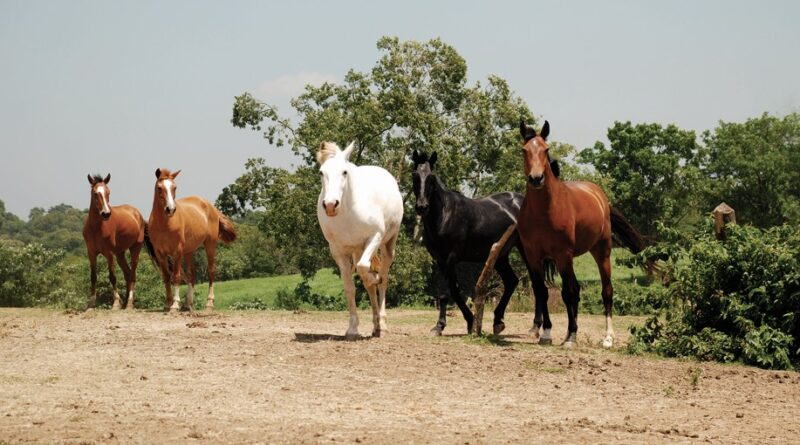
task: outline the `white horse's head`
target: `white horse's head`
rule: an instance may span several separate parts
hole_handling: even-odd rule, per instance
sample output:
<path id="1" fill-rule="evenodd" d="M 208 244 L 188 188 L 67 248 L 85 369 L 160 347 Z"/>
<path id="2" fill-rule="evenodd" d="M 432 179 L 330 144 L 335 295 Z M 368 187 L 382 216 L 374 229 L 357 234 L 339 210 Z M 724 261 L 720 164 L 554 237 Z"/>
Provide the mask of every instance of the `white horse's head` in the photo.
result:
<path id="1" fill-rule="evenodd" d="M 317 153 L 317 159 L 320 164 L 320 171 L 322 186 L 322 204 L 327 216 L 332 217 L 337 215 L 349 182 L 348 176 L 352 174 L 355 165 L 349 162 L 349 157 L 355 147 L 353 141 L 342 151 L 335 143 L 329 142 L 322 142 Z"/>

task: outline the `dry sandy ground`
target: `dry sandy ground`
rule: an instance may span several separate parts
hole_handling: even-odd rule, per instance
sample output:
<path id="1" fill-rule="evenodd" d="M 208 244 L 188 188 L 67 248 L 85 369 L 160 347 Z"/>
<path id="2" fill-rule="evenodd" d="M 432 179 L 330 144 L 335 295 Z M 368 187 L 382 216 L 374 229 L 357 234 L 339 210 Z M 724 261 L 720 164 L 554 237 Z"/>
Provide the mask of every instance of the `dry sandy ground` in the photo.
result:
<path id="1" fill-rule="evenodd" d="M 389 334 L 383 338 L 349 342 L 341 341 L 347 322 L 346 313 L 292 313 L 284 312 L 223 313 L 206 316 L 98 312 L 71 315 L 56 311 L 0 309 L 0 443 L 436 443 L 483 444 L 508 443 L 791 443 L 800 441 L 800 374 L 793 372 L 771 372 L 752 368 L 629 356 L 619 349 L 604 351 L 598 346 L 603 330 L 601 317 L 581 316 L 580 346 L 573 350 L 535 345 L 525 336 L 530 316 L 509 313 L 507 336 L 496 342 L 463 336 L 464 322 L 453 316 L 444 337 L 434 338 L 427 335 L 435 320 L 434 311 L 389 311 Z M 626 327 L 638 319 L 617 317 L 618 345 L 627 341 Z M 555 314 L 557 339 L 564 336 L 565 314 Z M 372 328 L 365 312 L 360 329 L 366 335 Z"/>

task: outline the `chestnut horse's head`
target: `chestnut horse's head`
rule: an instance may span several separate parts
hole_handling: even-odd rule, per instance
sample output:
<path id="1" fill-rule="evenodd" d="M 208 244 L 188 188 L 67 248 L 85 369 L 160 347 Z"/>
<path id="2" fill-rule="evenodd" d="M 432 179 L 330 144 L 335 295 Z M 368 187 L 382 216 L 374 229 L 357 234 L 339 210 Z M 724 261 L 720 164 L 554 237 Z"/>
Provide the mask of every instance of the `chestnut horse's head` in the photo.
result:
<path id="1" fill-rule="evenodd" d="M 414 164 L 412 174 L 413 183 L 412 188 L 416 198 L 416 206 L 415 204 L 416 213 L 424 216 L 428 212 L 435 183 L 436 180 L 433 171 L 437 158 L 437 153 L 433 152 L 429 157 L 424 153 L 419 153 L 415 150 L 412 154 L 412 159 Z"/>
<path id="2" fill-rule="evenodd" d="M 549 134 L 549 122 L 545 121 L 541 131 L 537 133 L 533 127 L 526 125 L 523 119 L 520 123 L 520 132 L 524 142 L 523 148 L 525 173 L 527 181 L 535 190 L 544 187 L 548 170 L 554 177 L 558 176 L 556 161 L 552 161 L 552 166 L 549 154 L 549 146 L 546 140 Z"/>
<path id="3" fill-rule="evenodd" d="M 327 216 L 334 217 L 338 214 L 343 198 L 345 191 L 348 186 L 349 182 L 348 174 L 351 174 L 355 165 L 349 162 L 349 157 L 354 149 L 354 143 L 352 142 L 342 151 L 335 143 L 329 142 L 322 142 L 317 153 L 317 159 L 320 164 L 320 173 L 322 185 L 322 205 Z"/>
<path id="4" fill-rule="evenodd" d="M 91 187 L 91 203 L 90 207 L 96 209 L 101 217 L 106 221 L 111 215 L 111 208 L 109 204 L 110 192 L 108 185 L 110 181 L 110 173 L 104 179 L 99 175 L 91 175 L 90 173 L 87 177 Z"/>
<path id="5" fill-rule="evenodd" d="M 179 170 L 173 173 L 166 169 L 158 169 L 154 172 L 157 179 L 155 186 L 154 201 L 154 208 L 163 208 L 166 216 L 170 217 L 174 215 L 176 210 L 176 193 L 177 187 L 175 179 L 182 170 Z"/>

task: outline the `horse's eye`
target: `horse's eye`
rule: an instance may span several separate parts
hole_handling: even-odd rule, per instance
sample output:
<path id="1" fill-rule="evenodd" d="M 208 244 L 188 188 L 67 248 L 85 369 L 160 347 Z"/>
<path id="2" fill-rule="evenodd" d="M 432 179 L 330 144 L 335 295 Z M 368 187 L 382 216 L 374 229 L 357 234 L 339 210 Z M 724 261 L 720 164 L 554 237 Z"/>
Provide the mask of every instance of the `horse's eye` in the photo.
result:
<path id="1" fill-rule="evenodd" d="M 347 171 L 343 171 L 343 176 L 347 176 Z"/>

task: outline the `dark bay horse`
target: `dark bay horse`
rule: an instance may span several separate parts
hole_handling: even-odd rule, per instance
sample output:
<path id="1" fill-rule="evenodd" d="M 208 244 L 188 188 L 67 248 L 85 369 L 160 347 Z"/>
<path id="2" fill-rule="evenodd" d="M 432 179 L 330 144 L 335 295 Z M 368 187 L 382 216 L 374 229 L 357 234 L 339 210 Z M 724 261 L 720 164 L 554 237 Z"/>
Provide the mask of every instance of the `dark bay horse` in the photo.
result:
<path id="1" fill-rule="evenodd" d="M 447 280 L 451 297 L 460 309 L 467 323 L 467 332 L 472 333 L 474 318 L 459 290 L 455 266 L 461 262 L 474 262 L 485 263 L 493 244 L 500 239 L 509 226 L 515 223 L 524 197 L 518 193 L 504 192 L 481 198 L 473 199 L 447 189 L 434 172 L 437 156 L 435 152 L 429 156 L 414 151 L 412 156 L 413 164 L 413 191 L 416 197 L 416 211 L 421 217 L 424 227 L 423 237 L 426 247 Z M 508 241 L 498 256 L 495 268 L 503 281 L 504 289 L 502 296 L 494 311 L 493 331 L 497 335 L 505 329 L 503 318 L 508 303 L 519 281 L 509 262 L 509 252 L 516 247 L 525 259 L 516 232 Z M 442 293 L 439 297 L 439 320 L 431 332 L 439 336 L 446 325 L 447 295 Z"/>
<path id="2" fill-rule="evenodd" d="M 572 346 L 576 340 L 578 307 L 580 288 L 573 269 L 573 258 L 587 252 L 591 253 L 599 268 L 602 287 L 601 293 L 606 317 L 606 334 L 602 345 L 607 348 L 613 345 L 612 309 L 613 297 L 610 256 L 612 247 L 612 233 L 620 243 L 635 253 L 640 252 L 645 246 L 643 238 L 618 210 L 610 206 L 606 196 L 600 187 L 593 183 L 580 181 L 561 181 L 552 170 L 549 161 L 547 137 L 549 133 L 549 124 L 546 120 L 540 134 L 522 121 L 519 128 L 523 139 L 524 172 L 527 180 L 526 193 L 519 216 L 518 229 L 519 236 L 534 276 L 533 288 L 537 301 L 537 309 L 534 319 L 534 329 L 537 333 L 542 324 L 547 332 L 552 326 L 547 313 L 540 313 L 538 301 L 541 293 L 546 302 L 547 291 L 541 279 L 544 258 L 553 258 L 562 280 L 562 295 L 567 311 L 569 324 L 564 346 Z"/>
<path id="3" fill-rule="evenodd" d="M 131 205 L 109 206 L 110 190 L 108 186 L 110 174 L 104 177 L 89 174 L 88 179 L 91 186 L 91 194 L 89 211 L 83 227 L 83 235 L 87 248 L 91 272 L 91 292 L 87 309 L 94 308 L 96 304 L 97 260 L 98 254 L 102 254 L 106 259 L 109 271 L 109 278 L 113 292 L 113 310 L 121 309 L 121 300 L 116 288 L 115 257 L 118 261 L 126 281 L 127 299 L 126 307 L 130 310 L 134 308 L 134 291 L 139 255 L 144 241 L 145 223 L 139 211 Z M 130 251 L 131 260 L 129 266 L 125 257 L 125 251 Z"/>
<path id="4" fill-rule="evenodd" d="M 175 199 L 177 187 L 175 179 L 181 171 L 171 172 L 165 169 L 157 169 L 155 175 L 157 179 L 154 190 L 153 206 L 149 217 L 146 244 L 149 253 L 161 270 L 166 292 L 165 310 L 176 311 L 180 309 L 181 262 L 185 263 L 188 270 L 188 290 L 185 309 L 192 310 L 196 276 L 193 258 L 193 254 L 200 246 L 204 246 L 208 262 L 209 290 L 206 309 L 213 310 L 214 302 L 215 253 L 218 240 L 228 243 L 236 239 L 235 227 L 231 221 L 206 200 L 197 196 Z"/>

